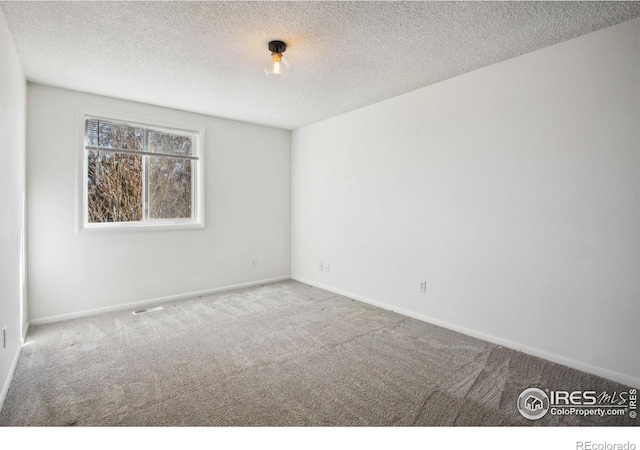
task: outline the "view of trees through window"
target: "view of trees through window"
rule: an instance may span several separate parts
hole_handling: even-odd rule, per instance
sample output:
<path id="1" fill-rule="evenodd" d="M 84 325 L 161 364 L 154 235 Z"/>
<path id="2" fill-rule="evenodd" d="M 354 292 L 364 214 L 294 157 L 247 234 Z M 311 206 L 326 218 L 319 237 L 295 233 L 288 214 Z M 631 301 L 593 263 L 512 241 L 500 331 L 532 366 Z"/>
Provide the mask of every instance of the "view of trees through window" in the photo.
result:
<path id="1" fill-rule="evenodd" d="M 195 133 L 160 130 L 95 118 L 87 118 L 85 122 L 85 150 L 87 154 L 87 214 L 89 223 L 116 222 L 141 222 L 162 219 L 187 219 L 192 217 L 194 165 L 198 162 L 194 150 Z"/>

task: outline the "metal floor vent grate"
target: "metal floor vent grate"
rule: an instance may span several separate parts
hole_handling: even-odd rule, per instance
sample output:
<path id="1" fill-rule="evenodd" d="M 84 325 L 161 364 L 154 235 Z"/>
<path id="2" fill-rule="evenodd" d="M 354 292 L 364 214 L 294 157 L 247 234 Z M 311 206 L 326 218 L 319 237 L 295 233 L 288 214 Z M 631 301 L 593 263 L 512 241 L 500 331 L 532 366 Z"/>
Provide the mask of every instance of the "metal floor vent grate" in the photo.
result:
<path id="1" fill-rule="evenodd" d="M 157 307 L 152 307 L 144 309 L 134 311 L 131 313 L 135 315 L 156 311 L 163 310 L 163 307 L 161 306 L 155 306 Z"/>

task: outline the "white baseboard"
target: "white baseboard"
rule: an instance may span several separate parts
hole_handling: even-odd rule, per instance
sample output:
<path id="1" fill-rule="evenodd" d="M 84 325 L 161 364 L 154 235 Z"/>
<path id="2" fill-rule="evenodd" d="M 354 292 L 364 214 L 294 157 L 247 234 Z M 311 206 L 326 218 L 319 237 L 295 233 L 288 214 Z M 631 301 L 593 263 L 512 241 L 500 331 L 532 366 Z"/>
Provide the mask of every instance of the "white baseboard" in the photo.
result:
<path id="1" fill-rule="evenodd" d="M 405 309 L 396 307 L 383 302 L 374 300 L 313 281 L 292 275 L 291 279 L 307 284 L 369 304 L 448 329 L 476 338 L 521 352 L 604 378 L 635 388 L 640 390 L 640 378 L 635 377 L 579 361 L 540 349 L 528 346 L 495 336 L 437 319 Z"/>
<path id="2" fill-rule="evenodd" d="M 9 372 L 6 379 L 0 392 L 0 411 L 1 411 L 8 393 L 9 389 L 21 352 L 22 346 L 20 345 L 17 349 L 10 367 Z"/>
<path id="3" fill-rule="evenodd" d="M 280 281 L 289 280 L 291 276 L 284 276 L 274 278 L 266 279 L 233 285 L 192 292 L 128 303 L 64 314 L 33 319 L 29 321 L 29 325 L 38 325 L 100 314 L 104 313 L 129 309 L 139 309 L 143 307 L 167 302 L 179 300 L 226 291 L 255 286 L 257 285 L 268 284 Z"/>

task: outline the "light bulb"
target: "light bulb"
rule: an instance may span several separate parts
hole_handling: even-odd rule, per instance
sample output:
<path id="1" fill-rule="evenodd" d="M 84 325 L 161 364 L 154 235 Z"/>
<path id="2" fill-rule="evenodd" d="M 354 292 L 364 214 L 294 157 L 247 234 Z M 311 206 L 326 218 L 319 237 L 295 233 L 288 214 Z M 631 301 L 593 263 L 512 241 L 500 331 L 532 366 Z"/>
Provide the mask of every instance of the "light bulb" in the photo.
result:
<path id="1" fill-rule="evenodd" d="M 271 78 L 285 79 L 290 70 L 290 65 L 287 59 L 283 55 L 283 53 L 287 47 L 285 43 L 281 41 L 271 41 L 269 44 L 269 49 L 271 52 L 271 57 L 269 62 L 265 68 L 264 71 L 267 76 Z"/>
<path id="2" fill-rule="evenodd" d="M 287 59 L 280 53 L 274 52 L 272 55 L 271 60 L 265 68 L 265 73 L 268 77 L 272 77 L 285 78 L 288 74 L 290 69 L 290 65 Z"/>

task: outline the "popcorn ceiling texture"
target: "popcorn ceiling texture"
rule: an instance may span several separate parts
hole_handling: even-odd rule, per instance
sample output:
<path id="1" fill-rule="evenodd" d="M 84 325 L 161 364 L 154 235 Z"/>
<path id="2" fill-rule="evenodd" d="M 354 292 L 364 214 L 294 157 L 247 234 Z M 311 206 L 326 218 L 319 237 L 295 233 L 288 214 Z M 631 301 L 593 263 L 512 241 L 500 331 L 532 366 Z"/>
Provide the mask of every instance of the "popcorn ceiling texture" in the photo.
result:
<path id="1" fill-rule="evenodd" d="M 293 129 L 384 100 L 437 82 L 640 16 L 640 2 L 1 2 L 1 6 L 29 81 L 43 84 L 288 129 Z M 261 69 L 269 60 L 268 41 L 281 38 L 289 45 L 286 55 L 293 67 L 287 80 L 267 80 Z"/>

